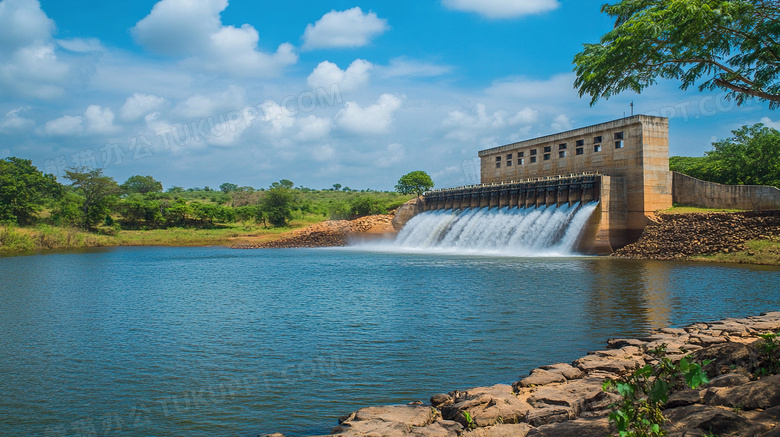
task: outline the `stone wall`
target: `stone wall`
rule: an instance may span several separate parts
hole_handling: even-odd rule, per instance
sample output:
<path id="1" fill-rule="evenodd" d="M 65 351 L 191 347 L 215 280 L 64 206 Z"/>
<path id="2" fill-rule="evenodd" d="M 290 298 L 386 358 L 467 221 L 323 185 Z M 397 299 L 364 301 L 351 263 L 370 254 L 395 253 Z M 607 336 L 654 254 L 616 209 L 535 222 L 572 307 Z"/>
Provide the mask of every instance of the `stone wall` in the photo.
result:
<path id="1" fill-rule="evenodd" d="M 765 210 L 780 209 L 780 190 L 770 186 L 746 185 L 725 185 L 701 180 L 673 171 L 673 178 L 672 188 L 673 194 L 673 203 L 679 205 L 709 208 L 737 209 L 748 210 Z"/>

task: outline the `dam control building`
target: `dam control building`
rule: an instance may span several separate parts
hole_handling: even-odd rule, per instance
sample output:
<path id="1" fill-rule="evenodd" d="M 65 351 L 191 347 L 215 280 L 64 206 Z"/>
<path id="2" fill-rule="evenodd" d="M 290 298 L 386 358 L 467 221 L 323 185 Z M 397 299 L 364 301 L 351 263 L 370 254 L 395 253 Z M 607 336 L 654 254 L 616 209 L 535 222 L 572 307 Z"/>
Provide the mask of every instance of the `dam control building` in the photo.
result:
<path id="1" fill-rule="evenodd" d="M 643 115 L 629 117 L 479 151 L 481 185 L 431 191 L 425 195 L 425 210 L 476 207 L 525 207 L 568 203 L 598 201 L 598 205 L 582 236 L 579 250 L 589 253 L 608 253 L 638 239 L 654 211 L 670 208 L 672 204 L 672 174 L 669 169 L 668 118 Z"/>

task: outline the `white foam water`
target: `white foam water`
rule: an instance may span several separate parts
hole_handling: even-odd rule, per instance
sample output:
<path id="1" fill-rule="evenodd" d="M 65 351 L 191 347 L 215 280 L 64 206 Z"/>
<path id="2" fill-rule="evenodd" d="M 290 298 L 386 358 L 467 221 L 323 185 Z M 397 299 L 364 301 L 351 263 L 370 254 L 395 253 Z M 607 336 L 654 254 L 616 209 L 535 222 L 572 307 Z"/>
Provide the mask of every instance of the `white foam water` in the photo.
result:
<path id="1" fill-rule="evenodd" d="M 395 241 L 370 245 L 370 249 L 409 252 L 421 252 L 480 255 L 525 256 L 576 256 L 576 248 L 580 235 L 598 202 L 592 202 L 584 205 L 577 203 L 570 205 L 523 208 L 482 208 L 459 210 L 440 210 L 424 212 L 412 218 L 397 235 Z"/>

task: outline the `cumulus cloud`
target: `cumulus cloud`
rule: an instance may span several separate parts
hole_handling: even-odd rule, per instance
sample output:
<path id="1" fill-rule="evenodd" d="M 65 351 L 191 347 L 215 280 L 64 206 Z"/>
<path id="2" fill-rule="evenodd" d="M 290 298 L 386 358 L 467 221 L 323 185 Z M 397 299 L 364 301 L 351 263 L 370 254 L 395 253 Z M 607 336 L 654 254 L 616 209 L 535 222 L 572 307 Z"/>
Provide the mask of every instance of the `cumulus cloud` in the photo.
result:
<path id="1" fill-rule="evenodd" d="M 303 34 L 303 49 L 309 50 L 327 48 L 348 48 L 361 47 L 369 44 L 372 39 L 388 30 L 387 20 L 381 19 L 373 12 L 364 13 L 360 7 L 355 7 L 350 9 L 342 11 L 331 10 L 313 24 L 308 24 Z"/>
<path id="2" fill-rule="evenodd" d="M 375 162 L 378 167 L 385 168 L 390 167 L 400 162 L 404 159 L 406 154 L 404 146 L 399 143 L 390 143 L 385 150 L 381 151 Z"/>
<path id="3" fill-rule="evenodd" d="M 65 93 L 63 88 L 70 72 L 68 66 L 58 59 L 52 39 L 55 24 L 41 9 L 38 0 L 5 0 L 0 3 L 0 84 L 10 93 L 45 99 L 56 97 Z"/>
<path id="4" fill-rule="evenodd" d="M 566 114 L 560 114 L 556 116 L 551 124 L 551 129 L 555 132 L 560 132 L 572 129 L 572 123 L 570 119 Z"/>
<path id="5" fill-rule="evenodd" d="M 119 128 L 113 124 L 115 116 L 113 112 L 110 108 L 104 108 L 98 105 L 89 105 L 82 116 L 72 116 L 66 115 L 57 119 L 49 121 L 45 124 L 44 131 L 47 135 L 54 136 L 72 136 L 84 134 L 108 134 L 117 132 Z"/>
<path id="6" fill-rule="evenodd" d="M 237 76 L 274 76 L 279 74 L 284 67 L 297 63 L 298 56 L 290 43 L 282 43 L 274 53 L 266 53 L 258 50 L 259 34 L 253 26 L 245 24 L 240 27 L 224 26 L 221 21 L 220 14 L 228 5 L 227 0 L 160 0 L 153 8 L 149 15 L 138 22 L 132 31 L 137 42 L 150 50 L 161 54 L 187 58 L 185 63 L 190 67 L 211 72 L 226 73 Z"/>
<path id="7" fill-rule="evenodd" d="M 501 129 L 516 126 L 529 126 L 538 121 L 539 114 L 537 110 L 527 107 L 514 114 L 501 110 L 489 114 L 485 104 L 479 103 L 469 112 L 459 111 L 451 111 L 442 124 L 448 131 L 446 138 L 467 142 L 474 142 L 486 135 L 495 133 Z"/>
<path id="8" fill-rule="evenodd" d="M 491 19 L 512 18 L 528 15 L 537 14 L 549 11 L 556 9 L 559 5 L 558 0 L 443 0 L 443 5 L 450 9 L 470 12 L 474 12 Z"/>
<path id="9" fill-rule="evenodd" d="M 774 121 L 768 117 L 763 117 L 760 119 L 760 123 L 761 123 L 768 127 L 780 130 L 780 120 L 776 121 Z"/>
<path id="10" fill-rule="evenodd" d="M 161 97 L 139 93 L 136 93 L 132 96 L 128 97 L 119 111 L 119 115 L 122 120 L 129 121 L 134 121 L 142 118 L 149 114 L 158 110 L 161 106 L 165 104 L 166 100 Z"/>
<path id="11" fill-rule="evenodd" d="M 34 123 L 32 120 L 21 117 L 19 113 L 29 109 L 28 107 L 20 107 L 7 112 L 4 117 L 0 121 L 0 132 L 17 131 L 32 127 Z"/>
<path id="12" fill-rule="evenodd" d="M 198 94 L 191 96 L 177 106 L 175 111 L 181 116 L 189 119 L 214 116 L 221 112 L 226 112 L 232 110 L 238 110 L 244 106 L 245 98 L 245 89 L 235 86 L 230 86 L 225 91 L 206 95 Z"/>
<path id="13" fill-rule="evenodd" d="M 321 62 L 312 72 L 307 79 L 307 83 L 312 89 L 320 88 L 328 89 L 336 83 L 341 91 L 351 91 L 359 88 L 367 83 L 373 66 L 370 62 L 362 59 L 357 59 L 351 63 L 346 70 L 342 70 L 335 64 L 328 61 Z"/>
<path id="14" fill-rule="evenodd" d="M 388 132 L 392 123 L 394 114 L 402 105 L 403 99 L 394 95 L 388 94 L 381 95 L 376 104 L 363 108 L 357 103 L 353 101 L 347 102 L 344 108 L 340 110 L 336 116 L 336 120 L 338 125 L 345 130 L 356 134 L 371 135 L 383 134 Z"/>

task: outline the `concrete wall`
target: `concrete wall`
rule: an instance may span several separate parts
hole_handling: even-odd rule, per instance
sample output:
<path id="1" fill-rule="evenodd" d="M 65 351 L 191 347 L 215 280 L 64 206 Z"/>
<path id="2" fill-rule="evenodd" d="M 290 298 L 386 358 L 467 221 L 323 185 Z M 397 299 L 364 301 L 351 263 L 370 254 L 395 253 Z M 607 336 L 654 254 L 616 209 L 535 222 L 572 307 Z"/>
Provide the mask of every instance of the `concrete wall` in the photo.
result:
<path id="1" fill-rule="evenodd" d="M 673 202 L 679 205 L 709 208 L 739 209 L 748 210 L 763 210 L 780 209 L 780 189 L 770 186 L 744 185 L 725 185 L 701 180 L 673 171 Z"/>

